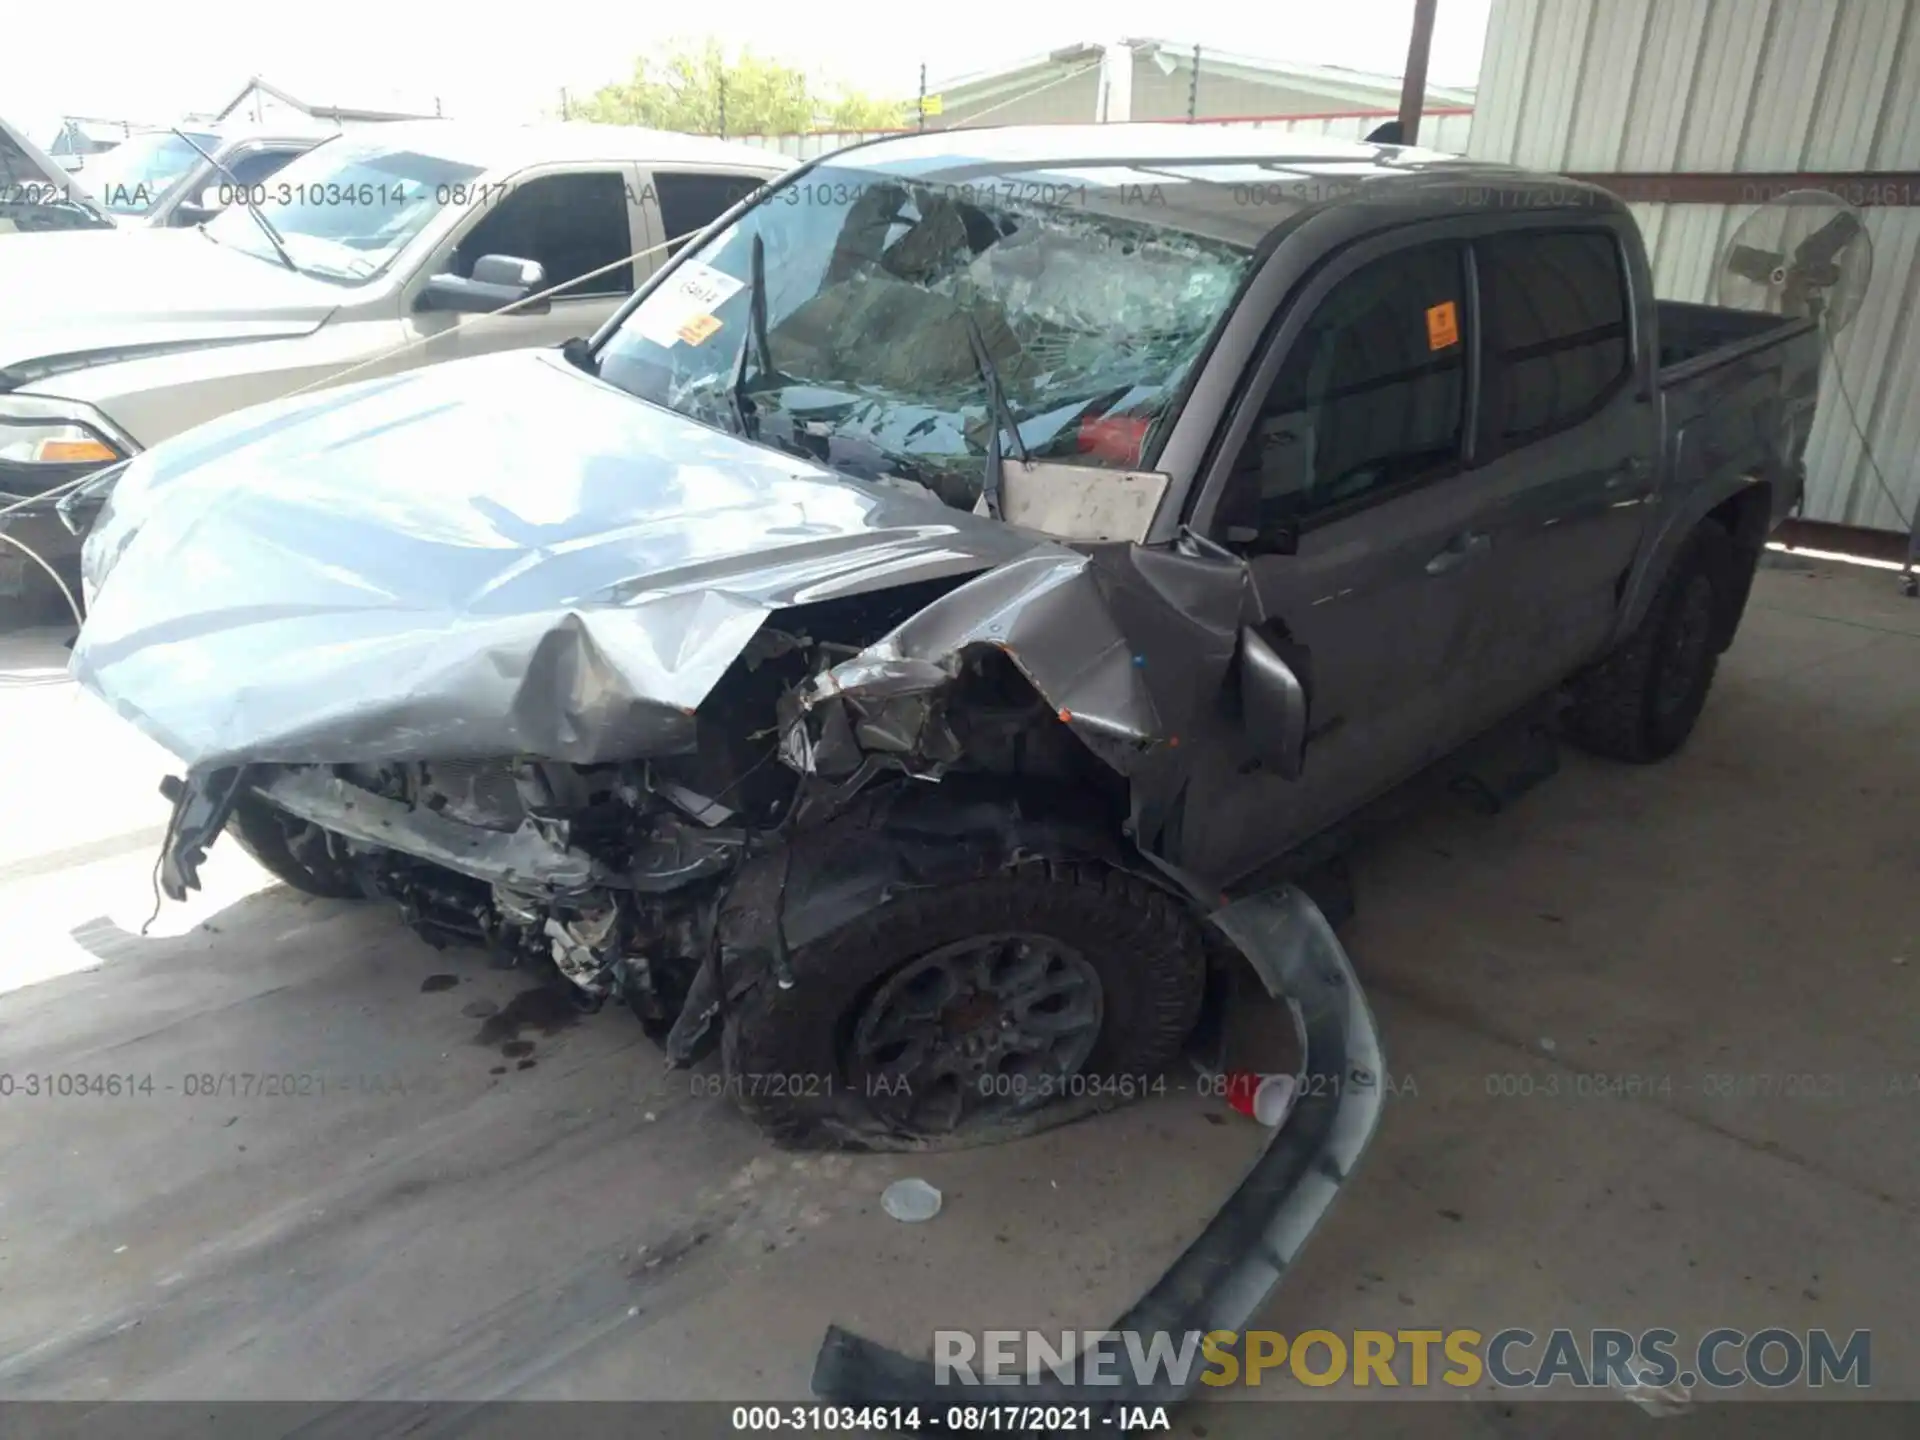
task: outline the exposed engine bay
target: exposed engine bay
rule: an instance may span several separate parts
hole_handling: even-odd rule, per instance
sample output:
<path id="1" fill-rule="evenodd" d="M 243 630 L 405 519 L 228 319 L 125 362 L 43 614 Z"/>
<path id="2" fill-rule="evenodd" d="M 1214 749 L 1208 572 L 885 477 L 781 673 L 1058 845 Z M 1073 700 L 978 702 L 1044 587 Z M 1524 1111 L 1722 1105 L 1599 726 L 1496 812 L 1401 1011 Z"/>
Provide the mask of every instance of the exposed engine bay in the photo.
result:
<path id="1" fill-rule="evenodd" d="M 395 902 L 405 921 L 432 944 L 476 943 L 517 964 L 552 965 L 590 1010 L 617 996 L 683 1063 L 709 1048 L 719 993 L 719 947 L 744 936 L 722 913 L 743 875 L 772 866 L 789 879 L 795 836 L 819 833 L 859 805 L 858 828 L 870 827 L 879 807 L 900 810 L 898 789 L 941 780 L 941 809 L 962 820 L 969 795 L 1014 817 L 1080 832 L 1079 849 L 1090 852 L 1124 823 L 1125 789 L 1035 692 L 1002 649 L 970 647 L 940 684 L 855 699 L 820 689 L 822 678 L 950 585 L 938 582 L 784 611 L 757 633 L 698 710 L 687 753 L 591 765 L 526 757 L 243 767 L 228 784 L 241 842 L 269 864 L 281 853 L 311 877 L 347 878 L 363 894 Z M 179 826 L 168 853 L 186 862 L 166 888 L 191 885 L 203 837 Z M 772 957 L 776 983 L 785 949 L 805 940 L 776 903 Z"/>

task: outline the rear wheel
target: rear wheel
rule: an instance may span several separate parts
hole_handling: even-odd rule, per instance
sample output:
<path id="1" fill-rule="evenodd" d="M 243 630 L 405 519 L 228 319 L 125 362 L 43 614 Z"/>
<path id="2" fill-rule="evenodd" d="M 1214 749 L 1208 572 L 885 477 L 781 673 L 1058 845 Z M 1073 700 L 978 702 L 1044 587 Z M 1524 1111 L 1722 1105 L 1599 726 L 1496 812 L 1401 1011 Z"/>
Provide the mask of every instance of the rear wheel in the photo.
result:
<path id="1" fill-rule="evenodd" d="M 1198 1014 L 1206 968 L 1198 928 L 1175 899 L 1134 877 L 1098 866 L 1033 865 L 967 884 L 906 893 L 793 955 L 791 988 L 766 980 L 737 1002 L 727 1019 L 722 1052 L 729 1085 L 750 1117 L 779 1142 L 796 1146 L 961 1143 L 995 1133 L 1060 1099 L 1127 1098 L 1177 1055 Z"/>
<path id="2" fill-rule="evenodd" d="M 1725 641 L 1728 620 L 1737 592 L 1736 557 L 1731 537 L 1715 523 L 1705 521 L 1689 538 L 1639 625 L 1615 651 L 1575 681 L 1567 729 L 1576 743 L 1595 753 L 1636 763 L 1650 763 L 1671 756 L 1689 737 L 1704 706 Z"/>
<path id="3" fill-rule="evenodd" d="M 335 853 L 324 829 L 280 811 L 250 793 L 237 800 L 227 827 L 241 848 L 266 870 L 300 891 L 323 898 L 366 898 L 355 865 Z"/>

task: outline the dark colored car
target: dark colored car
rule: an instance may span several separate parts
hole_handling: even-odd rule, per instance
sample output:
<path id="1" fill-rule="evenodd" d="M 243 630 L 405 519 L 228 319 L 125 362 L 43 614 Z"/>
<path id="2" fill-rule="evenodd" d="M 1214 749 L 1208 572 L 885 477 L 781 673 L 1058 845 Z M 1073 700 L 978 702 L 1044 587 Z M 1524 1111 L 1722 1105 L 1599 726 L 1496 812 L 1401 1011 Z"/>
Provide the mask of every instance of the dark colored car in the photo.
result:
<path id="1" fill-rule="evenodd" d="M 1209 970 L 1240 950 L 1280 989 L 1299 933 L 1240 908 L 1300 846 L 1543 695 L 1566 691 L 1570 733 L 1598 753 L 1651 762 L 1684 743 L 1740 617 L 1764 534 L 1798 497 L 1819 352 L 1807 322 L 1655 302 L 1640 238 L 1624 206 L 1592 187 L 1408 150 L 1166 125 L 959 131 L 861 145 L 789 175 L 723 218 L 588 343 L 434 367 L 238 413 L 158 446 L 124 469 L 86 549 L 92 612 L 74 653 L 80 678 L 186 763 L 161 878 L 177 898 L 224 827 L 286 882 L 319 895 L 390 897 L 419 929 L 555 964 L 588 1005 L 620 996 L 684 1063 L 717 1044 L 746 1110 L 782 1141 L 894 1146 L 1010 1132 L 1124 1093 L 1176 1057 L 1203 1006 Z"/>

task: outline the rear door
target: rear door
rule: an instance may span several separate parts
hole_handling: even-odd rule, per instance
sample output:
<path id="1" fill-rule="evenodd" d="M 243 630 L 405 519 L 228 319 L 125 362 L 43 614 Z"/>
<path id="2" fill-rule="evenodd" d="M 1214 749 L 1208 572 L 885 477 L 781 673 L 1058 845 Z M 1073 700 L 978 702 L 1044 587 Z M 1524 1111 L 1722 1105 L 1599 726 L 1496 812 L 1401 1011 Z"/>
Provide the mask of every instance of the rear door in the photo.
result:
<path id="1" fill-rule="evenodd" d="M 716 219 L 770 181 L 768 176 L 740 170 L 692 166 L 670 167 L 660 166 L 643 173 L 640 194 L 648 231 L 650 254 L 643 260 L 642 279 L 660 267 Z"/>
<path id="2" fill-rule="evenodd" d="M 630 170 L 624 164 L 535 171 L 498 184 L 482 183 L 473 187 L 484 196 L 408 288 L 408 304 L 431 273 L 451 273 L 470 278 L 475 261 L 488 254 L 537 261 L 545 270 L 547 288 L 559 286 L 546 313 L 509 312 L 503 315 L 456 315 L 439 312 L 412 313 L 417 332 L 430 337 L 426 347 L 429 360 L 460 358 L 494 351 L 555 345 L 574 337 L 590 337 L 632 292 L 635 281 L 634 253 L 642 247 L 629 201 Z"/>
<path id="3" fill-rule="evenodd" d="M 1311 706 L 1303 774 L 1292 782 L 1245 764 L 1216 801 L 1243 814 L 1221 833 L 1259 834 L 1272 855 L 1407 776 L 1465 736 L 1477 717 L 1475 676 L 1487 619 L 1483 588 L 1495 497 L 1466 463 L 1473 395 L 1470 271 L 1464 238 L 1417 239 L 1417 232 L 1356 247 L 1327 265 L 1291 305 L 1241 407 L 1258 407 L 1231 464 L 1215 515 L 1215 537 L 1246 554 L 1264 629 L 1302 673 Z"/>
<path id="4" fill-rule="evenodd" d="M 1488 600 L 1499 616 L 1484 682 L 1493 710 L 1504 710 L 1557 683 L 1605 644 L 1619 601 L 1619 582 L 1631 566 L 1653 489 L 1658 424 L 1650 357 L 1636 352 L 1627 252 L 1616 229 L 1601 224 L 1571 225 L 1564 216 L 1480 236 L 1473 243 L 1482 326 L 1482 389 L 1474 458 L 1485 484 L 1504 495 L 1488 571 Z"/>

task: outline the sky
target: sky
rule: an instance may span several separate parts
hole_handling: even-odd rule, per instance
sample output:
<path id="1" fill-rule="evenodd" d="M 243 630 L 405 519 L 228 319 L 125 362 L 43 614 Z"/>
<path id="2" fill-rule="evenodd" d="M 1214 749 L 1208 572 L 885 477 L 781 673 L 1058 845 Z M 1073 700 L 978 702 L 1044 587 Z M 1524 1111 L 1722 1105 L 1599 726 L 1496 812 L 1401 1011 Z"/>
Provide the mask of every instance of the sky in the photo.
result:
<path id="1" fill-rule="evenodd" d="M 905 100 L 915 94 L 922 62 L 936 91 L 939 82 L 1071 44 L 1141 36 L 1276 59 L 1398 74 L 1403 65 L 1414 0 L 1045 0 L 969 0 L 950 9 L 920 0 L 732 0 L 691 11 L 621 0 L 542 0 L 535 6 L 407 6 L 334 0 L 322 5 L 221 0 L 157 6 L 150 0 L 94 0 L 85 7 L 87 35 L 76 40 L 71 12 L 50 0 L 16 0 L 2 29 L 12 61 L 0 74 L 0 112 L 43 143 L 66 114 L 163 122 L 221 106 L 255 74 L 308 102 L 432 111 L 463 118 L 521 120 L 557 111 L 562 86 L 579 96 L 630 71 L 633 58 L 655 47 L 712 33 L 823 77 Z M 1440 0 L 1428 79 L 1440 86 L 1475 82 L 1491 0 Z"/>

